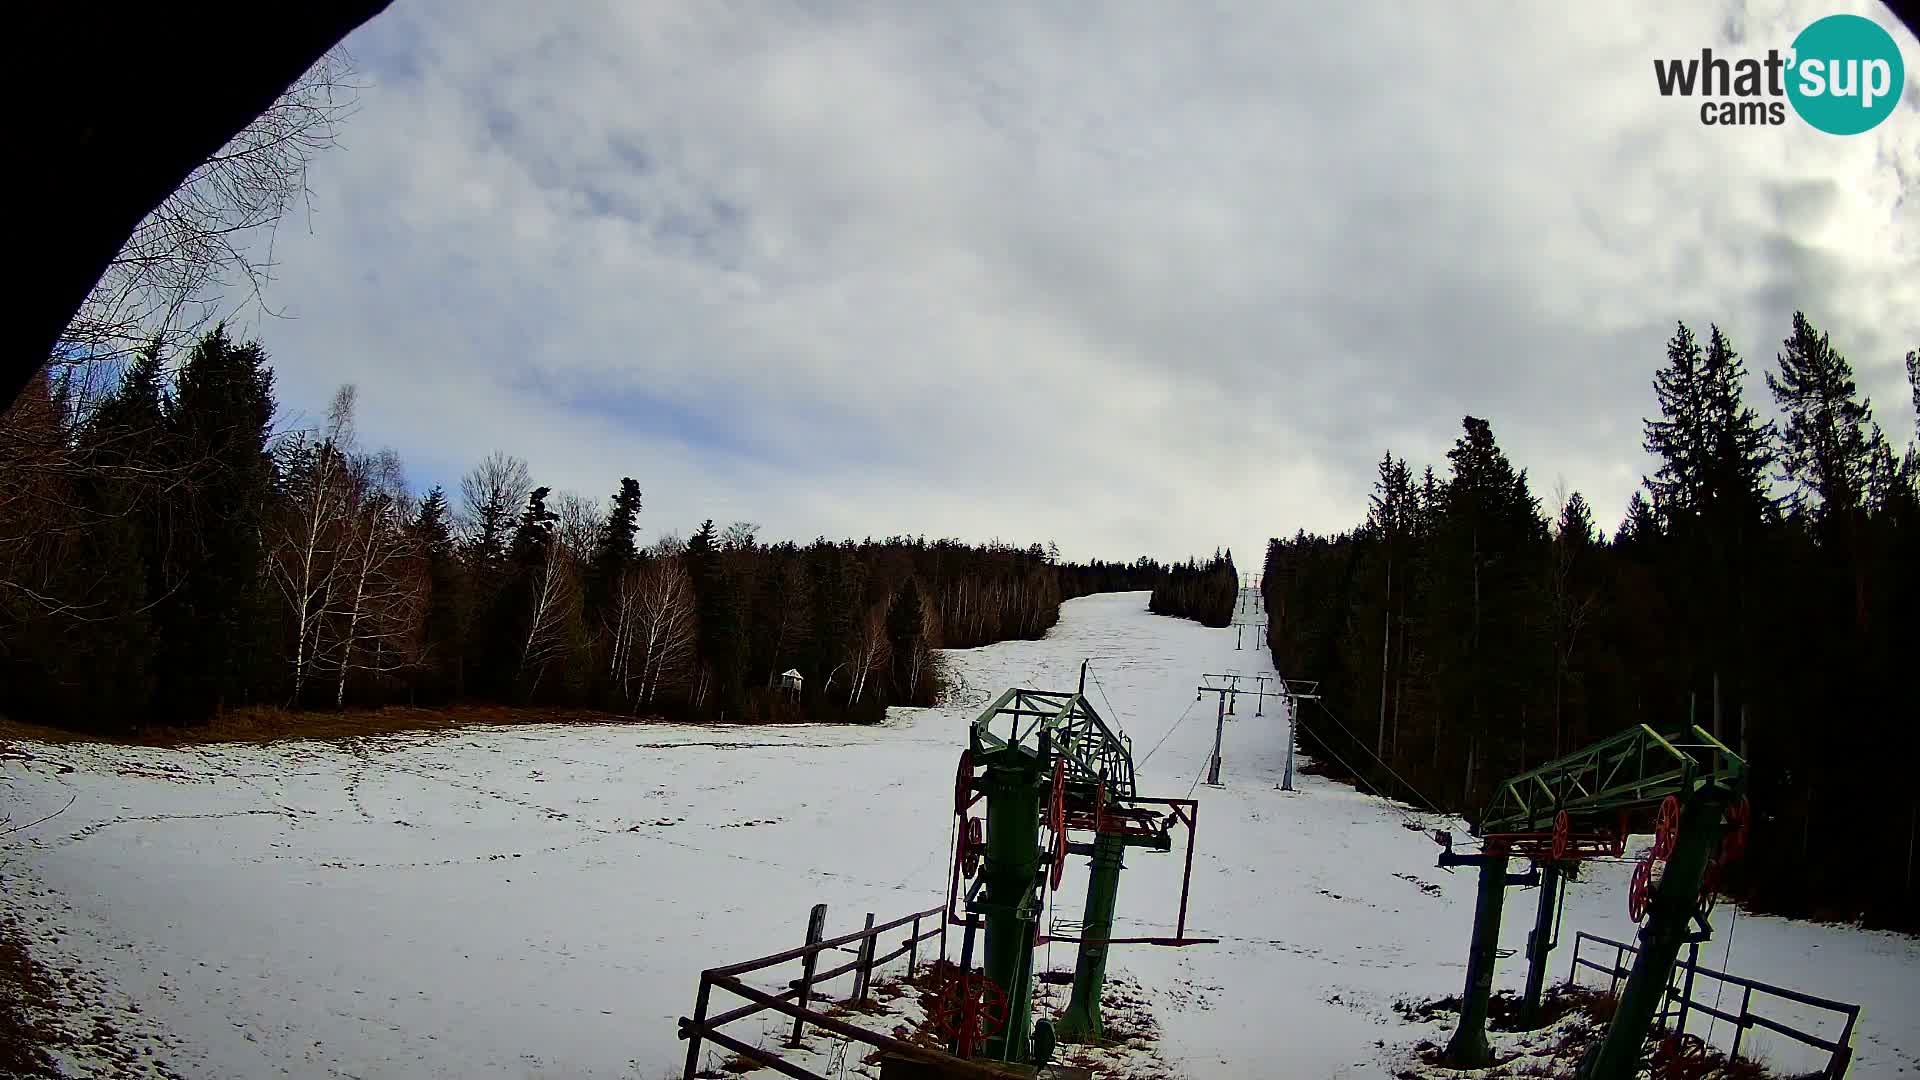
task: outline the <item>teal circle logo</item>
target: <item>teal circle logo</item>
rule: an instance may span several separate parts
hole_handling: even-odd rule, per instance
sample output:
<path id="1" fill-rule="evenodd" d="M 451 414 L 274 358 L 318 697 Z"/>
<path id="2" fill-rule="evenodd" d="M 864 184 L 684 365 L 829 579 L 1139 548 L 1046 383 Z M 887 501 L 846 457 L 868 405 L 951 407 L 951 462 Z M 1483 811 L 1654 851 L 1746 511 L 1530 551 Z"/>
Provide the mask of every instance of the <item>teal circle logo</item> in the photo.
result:
<path id="1" fill-rule="evenodd" d="M 1794 108 L 1808 124 L 1828 134 L 1849 135 L 1863 133 L 1885 120 L 1895 109 L 1905 84 L 1903 59 L 1891 34 L 1874 22 L 1858 15 L 1840 14 L 1825 17 L 1807 26 L 1794 41 L 1787 93 Z"/>

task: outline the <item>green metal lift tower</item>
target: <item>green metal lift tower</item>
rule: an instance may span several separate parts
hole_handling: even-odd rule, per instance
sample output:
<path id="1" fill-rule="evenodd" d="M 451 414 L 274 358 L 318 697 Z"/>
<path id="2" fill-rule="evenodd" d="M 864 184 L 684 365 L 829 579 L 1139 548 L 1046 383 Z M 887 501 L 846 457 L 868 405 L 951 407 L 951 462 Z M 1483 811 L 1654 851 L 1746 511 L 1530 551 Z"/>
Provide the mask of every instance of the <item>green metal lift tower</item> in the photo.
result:
<path id="1" fill-rule="evenodd" d="M 1565 867 L 1587 857 L 1622 854 L 1629 831 L 1654 831 L 1655 844 L 1633 873 L 1629 905 L 1637 922 L 1644 918 L 1640 947 L 1614 1018 L 1602 1043 L 1581 1067 L 1583 1080 L 1625 1080 L 1632 1076 L 1681 945 L 1709 937 L 1708 902 L 1721 865 L 1741 854 L 1748 820 L 1745 761 L 1696 725 L 1666 737 L 1640 725 L 1502 783 L 1476 832 L 1482 842 L 1479 853 L 1454 853 L 1450 834 L 1440 833 L 1440 866 L 1477 865 L 1480 882 L 1460 1023 L 1447 1049 L 1447 1061 L 1458 1068 L 1483 1068 L 1493 1063 L 1486 1026 L 1505 888 L 1512 883 L 1540 885 L 1536 923 L 1527 948 L 1529 969 L 1522 1011 L 1529 1022 L 1537 1014 L 1554 930 L 1553 919 Z M 1509 875 L 1509 862 L 1517 856 L 1534 864 L 1528 875 Z"/>
<path id="2" fill-rule="evenodd" d="M 1113 937 L 1112 930 L 1123 855 L 1128 847 L 1170 852 L 1174 827 L 1187 826 L 1186 877 L 1190 878 L 1198 803 L 1190 799 L 1155 799 L 1138 796 L 1129 743 L 1115 734 L 1084 696 L 1085 665 L 1079 690 L 1068 692 L 1016 688 L 1007 690 L 974 720 L 956 777 L 955 806 L 959 820 L 948 906 L 949 921 L 965 927 L 959 972 L 941 996 L 940 1018 L 959 1056 L 1023 1063 L 1042 1058 L 1057 1032 L 1045 1020 L 1030 1031 L 1034 949 L 1049 941 L 1076 942 L 1079 948 L 1070 1004 L 1058 1019 L 1057 1036 L 1074 1041 L 1101 1037 L 1100 999 L 1109 947 L 1118 944 L 1188 945 L 1218 940 L 1185 937 L 1186 879 L 1173 937 Z M 1069 854 L 1091 855 L 1091 872 L 1080 933 L 1068 938 L 1041 927 L 1045 891 L 1058 888 Z M 982 972 L 969 973 L 976 932 L 984 939 Z M 969 813 L 981 800 L 987 803 L 984 820 Z"/>

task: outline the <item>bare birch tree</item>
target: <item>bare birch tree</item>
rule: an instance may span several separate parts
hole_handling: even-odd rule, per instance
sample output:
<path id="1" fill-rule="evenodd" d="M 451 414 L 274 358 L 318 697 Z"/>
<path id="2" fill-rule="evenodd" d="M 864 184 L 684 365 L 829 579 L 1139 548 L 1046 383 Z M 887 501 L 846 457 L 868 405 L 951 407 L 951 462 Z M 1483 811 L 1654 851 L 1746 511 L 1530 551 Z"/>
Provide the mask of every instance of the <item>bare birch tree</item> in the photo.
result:
<path id="1" fill-rule="evenodd" d="M 66 328 L 64 358 L 71 363 L 120 358 L 149 345 L 177 346 L 229 308 L 229 294 L 237 287 L 267 312 L 261 293 L 271 276 L 273 231 L 286 214 L 308 199 L 307 168 L 318 154 L 336 145 L 340 127 L 353 111 L 357 88 L 350 58 L 338 49 L 326 55 L 222 149 L 190 174 L 184 183 L 137 226 Z M 89 167 L 111 168 L 110 162 Z"/>
<path id="2" fill-rule="evenodd" d="M 857 626 L 849 652 L 850 680 L 848 705 L 858 705 L 864 695 L 873 674 L 887 669 L 890 657 L 886 623 L 886 604 L 880 604 L 871 609 Z"/>
<path id="3" fill-rule="evenodd" d="M 379 676 L 412 664 L 427 599 L 426 583 L 418 564 L 415 541 L 406 523 L 411 509 L 397 455 L 388 450 L 355 462 L 352 508 L 342 542 L 335 603 L 331 611 L 338 628 L 332 659 L 337 671 L 334 700 L 336 709 L 343 707 L 349 678 L 355 671 Z"/>
<path id="4" fill-rule="evenodd" d="M 557 519 L 555 525 L 562 545 L 577 566 L 585 566 L 589 561 L 606 517 L 606 510 L 600 501 L 573 491 L 561 491 L 553 498 L 552 505 Z"/>
<path id="5" fill-rule="evenodd" d="M 562 539 L 561 529 L 547 529 L 541 565 L 534 570 L 528 585 L 531 591 L 527 634 L 522 645 L 518 676 L 523 681 L 531 674 L 528 693 L 537 688 L 550 662 L 564 652 L 569 644 L 568 628 L 578 613 L 581 599 L 577 569 Z"/>
<path id="6" fill-rule="evenodd" d="M 691 576 L 681 559 L 654 559 L 641 566 L 629 568 L 621 580 L 617 604 L 631 629 L 625 665 L 618 675 L 633 710 L 653 705 L 667 682 L 683 677 L 694 657 L 698 628 Z"/>
<path id="7" fill-rule="evenodd" d="M 333 605 L 341 562 L 338 548 L 354 507 L 355 485 L 353 472 L 355 390 L 350 384 L 337 390 L 321 433 L 297 432 L 288 436 L 277 449 L 286 499 L 284 509 L 269 529 L 269 571 L 293 619 L 296 631 L 291 702 L 300 703 L 318 654 L 322 627 Z"/>

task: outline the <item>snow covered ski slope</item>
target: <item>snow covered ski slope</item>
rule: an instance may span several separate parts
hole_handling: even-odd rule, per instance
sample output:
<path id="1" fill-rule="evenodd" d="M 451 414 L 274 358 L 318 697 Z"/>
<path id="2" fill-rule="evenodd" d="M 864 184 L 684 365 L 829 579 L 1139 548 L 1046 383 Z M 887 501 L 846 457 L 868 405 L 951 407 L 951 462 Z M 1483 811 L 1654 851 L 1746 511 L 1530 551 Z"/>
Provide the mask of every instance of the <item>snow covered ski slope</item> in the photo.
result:
<path id="1" fill-rule="evenodd" d="M 1070 689 L 1082 657 L 1093 659 L 1089 696 L 1133 738 L 1143 794 L 1183 796 L 1195 786 L 1213 741 L 1213 698 L 1193 700 L 1202 672 L 1269 672 L 1263 651 L 1234 649 L 1234 633 L 1150 615 L 1140 593 L 1072 600 L 1049 638 L 947 654 L 962 687 L 947 708 L 896 711 L 884 728 L 536 727 L 323 743 L 160 750 L 31 745 L 34 762 L 6 761 L 5 811 L 19 824 L 72 805 L 0 850 L 0 889 L 47 964 L 92 972 L 115 1025 L 184 1077 L 661 1077 L 678 1074 L 674 1018 L 689 1011 L 699 969 L 797 945 L 811 903 L 828 902 L 833 930 L 934 905 L 944 890 L 953 772 L 968 720 L 990 695 L 1015 683 Z M 1189 932 L 1223 938 L 1215 947 L 1117 950 L 1114 967 L 1150 989 L 1167 1059 L 1200 1078 L 1390 1076 L 1408 1043 L 1437 1032 L 1403 1023 L 1392 1002 L 1459 992 L 1475 882 L 1436 869 L 1428 827 L 1463 828 L 1307 775 L 1283 793 L 1284 723 L 1272 706 L 1256 718 L 1245 698 L 1226 731 L 1223 788 L 1204 787 Z M 1905 938 L 1745 916 L 1701 953 L 1741 974 L 1865 1004 L 1855 1077 L 1920 1076 L 1920 946 Z M 1179 857 L 1134 854 L 1121 886 L 1119 934 L 1164 933 L 1174 920 Z M 1580 929 L 1629 940 L 1623 865 L 1599 864 L 1568 892 L 1563 942 Z M 1531 895 L 1510 898 L 1506 945 L 1522 945 Z M 1063 918 L 1077 918 L 1085 868 L 1074 865 L 1060 893 Z M 1502 961 L 1501 985 L 1516 988 L 1524 972 L 1519 955 Z M 1070 968 L 1071 949 L 1058 945 L 1041 961 Z M 1562 944 L 1552 974 L 1563 978 L 1570 951 Z"/>

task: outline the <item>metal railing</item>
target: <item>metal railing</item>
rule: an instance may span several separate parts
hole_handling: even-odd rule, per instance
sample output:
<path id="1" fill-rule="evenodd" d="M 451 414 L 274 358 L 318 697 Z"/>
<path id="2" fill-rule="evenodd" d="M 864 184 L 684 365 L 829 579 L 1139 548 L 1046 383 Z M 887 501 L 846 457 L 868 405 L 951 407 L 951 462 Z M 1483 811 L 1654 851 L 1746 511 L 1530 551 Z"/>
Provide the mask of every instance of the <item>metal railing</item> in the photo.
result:
<path id="1" fill-rule="evenodd" d="M 1671 1022 L 1671 1031 L 1684 1034 L 1689 1016 L 1697 1012 L 1734 1025 L 1729 1057 L 1737 1060 L 1749 1029 L 1761 1028 L 1829 1054 L 1827 1063 L 1819 1074 L 1824 1080 L 1841 1080 L 1848 1074 L 1853 1054 L 1853 1037 L 1862 1006 L 1808 994 L 1715 970 L 1698 964 L 1698 944 L 1692 945 L 1689 957 L 1677 961 L 1674 981 L 1669 982 L 1661 1012 L 1656 1015 L 1656 1022 Z M 1566 983 L 1573 986 L 1582 966 L 1610 977 L 1609 995 L 1616 994 L 1631 971 L 1623 961 L 1639 951 L 1636 946 L 1580 931 L 1577 935 Z M 1753 1011 L 1755 993 L 1838 1015 L 1844 1021 L 1838 1038 L 1829 1039 Z M 1717 981 L 1724 987 L 1740 988 L 1738 1011 L 1729 1012 L 1693 998 L 1696 976 Z M 1581 955 L 1582 945 L 1589 942 L 1615 950 L 1611 966 Z"/>
<path id="2" fill-rule="evenodd" d="M 682 1080 L 695 1080 L 703 1042 L 711 1043 L 797 1080 L 829 1080 L 772 1052 L 721 1031 L 725 1026 L 770 1010 L 794 1019 L 787 1047 L 798 1047 L 806 1024 L 890 1053 L 923 1060 L 935 1055 L 927 1048 L 859 1027 L 843 1019 L 809 1007 L 823 985 L 851 974 L 853 981 L 847 1003 L 868 1001 L 875 970 L 906 956 L 909 977 L 918 964 L 921 943 L 939 937 L 944 960 L 945 907 L 935 907 L 877 925 L 869 912 L 864 929 L 832 938 L 823 938 L 826 904 L 812 908 L 805 945 L 771 955 L 702 971 L 693 1016 L 678 1018 L 679 1037 L 689 1042 Z M 793 963 L 800 965 L 800 973 L 778 994 L 749 985 L 741 976 Z M 717 1014 L 708 1013 L 715 988 L 731 994 L 747 1003 Z M 845 950 L 852 945 L 856 958 L 826 971 L 817 970 L 822 953 Z M 989 1066 L 958 1063 L 958 1074 L 999 1079 L 1007 1074 Z M 893 951 L 881 954 L 881 935 L 908 927 L 907 935 Z"/>

